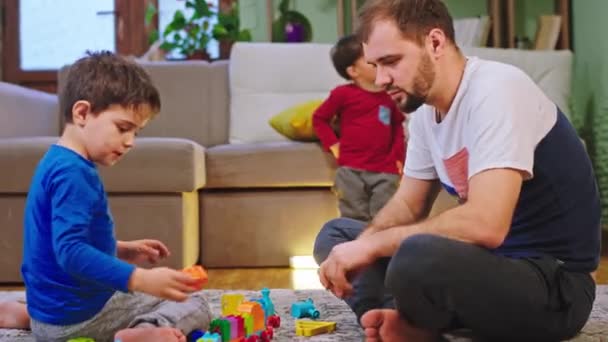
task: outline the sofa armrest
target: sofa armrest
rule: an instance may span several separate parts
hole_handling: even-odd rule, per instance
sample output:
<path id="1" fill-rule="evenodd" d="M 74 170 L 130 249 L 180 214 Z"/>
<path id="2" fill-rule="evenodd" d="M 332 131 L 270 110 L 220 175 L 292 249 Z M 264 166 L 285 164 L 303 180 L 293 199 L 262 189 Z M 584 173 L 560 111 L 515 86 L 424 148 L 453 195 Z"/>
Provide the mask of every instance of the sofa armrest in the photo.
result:
<path id="1" fill-rule="evenodd" d="M 141 137 L 136 140 L 134 148 L 120 161 L 112 167 L 100 167 L 100 172 L 107 192 L 122 193 L 126 192 L 143 193 L 156 193 L 171 192 L 175 193 L 196 191 L 204 186 L 206 181 L 205 162 L 205 148 L 190 140 L 178 138 Z"/>
<path id="2" fill-rule="evenodd" d="M 31 138 L 4 138 L 0 139 L 0 193 L 27 193 L 29 188 L 34 171 L 38 163 L 50 146 L 58 141 L 58 137 L 33 137 Z"/>
<path id="3" fill-rule="evenodd" d="M 191 192 L 197 190 L 205 185 L 205 155 L 204 148 L 190 140 L 173 138 L 138 138 L 132 151 L 114 166 L 110 168 L 104 167 L 99 168 L 107 192 L 123 193 L 127 192 L 140 193 L 161 193 L 170 192 L 174 193 Z M 27 193 L 36 165 L 52 144 L 57 142 L 58 137 L 36 137 L 34 138 L 12 138 L 0 139 L 0 193 Z"/>
<path id="4" fill-rule="evenodd" d="M 0 138 L 5 138 L 31 136 L 55 136 L 59 135 L 60 130 L 59 109 L 57 96 L 39 91 L 8 83 L 0 82 Z"/>

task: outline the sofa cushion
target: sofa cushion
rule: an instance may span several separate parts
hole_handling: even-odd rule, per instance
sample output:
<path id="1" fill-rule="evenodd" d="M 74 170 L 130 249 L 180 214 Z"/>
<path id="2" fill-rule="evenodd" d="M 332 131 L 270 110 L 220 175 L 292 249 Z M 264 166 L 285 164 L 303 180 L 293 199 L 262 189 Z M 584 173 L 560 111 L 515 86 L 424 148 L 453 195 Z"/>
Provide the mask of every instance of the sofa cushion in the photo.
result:
<path id="1" fill-rule="evenodd" d="M 205 163 L 204 148 L 190 140 L 170 138 L 138 138 L 132 151 L 114 166 L 99 168 L 107 192 L 122 193 L 128 192 L 141 193 L 156 193 L 171 192 L 175 193 L 190 192 L 200 189 L 205 183 Z M 0 148 L 0 193 L 27 193 L 35 169 L 39 161 L 53 143 L 57 143 L 58 137 L 36 137 L 32 138 L 13 138 L 1 139 Z"/>
<path id="2" fill-rule="evenodd" d="M 569 114 L 570 108 L 571 81 L 573 61 L 573 53 L 569 50 L 542 51 L 534 50 L 506 49 L 463 47 L 463 54 L 470 56 L 477 56 L 484 59 L 497 61 L 513 65 L 521 69 L 529 75 L 539 86 L 545 93 L 565 114 Z"/>
<path id="3" fill-rule="evenodd" d="M 162 105 L 160 115 L 150 122 L 146 129 L 142 131 L 142 136 L 153 137 L 178 137 L 192 140 L 203 146 L 209 146 L 224 144 L 228 141 L 228 79 L 227 75 L 228 61 L 220 61 L 211 63 L 204 61 L 170 61 L 168 62 L 147 62 L 142 64 L 159 90 Z"/>
<path id="4" fill-rule="evenodd" d="M 161 110 L 159 115 L 149 122 L 145 129 L 141 131 L 141 137 L 178 137 L 191 140 L 203 146 L 210 146 L 228 143 L 228 109 L 229 105 L 228 80 L 228 61 L 209 62 L 208 61 L 185 61 L 141 62 L 142 66 L 148 73 L 159 91 L 161 100 Z M 59 87 L 63 86 L 69 69 L 69 65 L 60 69 L 58 76 Z"/>
<path id="5" fill-rule="evenodd" d="M 335 161 L 331 155 L 322 151 L 321 147 L 316 143 L 290 142 L 275 142 L 251 144 L 231 144 L 216 146 L 206 150 L 207 180 L 206 188 L 254 188 L 277 187 L 306 187 L 331 186 L 334 177 Z"/>
<path id="6" fill-rule="evenodd" d="M 111 167 L 101 167 L 100 172 L 107 192 L 161 193 L 171 192 L 175 193 L 196 191 L 205 185 L 205 148 L 190 140 L 177 138 L 142 138 L 137 138 L 135 146 L 120 162 Z"/>
<path id="7" fill-rule="evenodd" d="M 237 43 L 232 48 L 229 73 L 230 83 L 230 143 L 237 143 L 280 141 L 289 140 L 275 131 L 268 124 L 268 120 L 274 115 L 292 106 L 314 99 L 325 99 L 334 87 L 345 82 L 333 68 L 330 58 L 331 45 L 307 43 L 300 44 L 278 43 Z"/>
<path id="8" fill-rule="evenodd" d="M 311 100 L 289 108 L 276 115 L 269 120 L 269 124 L 279 133 L 292 140 L 303 141 L 319 141 L 314 130 L 312 121 L 315 110 L 322 104 L 323 100 Z"/>

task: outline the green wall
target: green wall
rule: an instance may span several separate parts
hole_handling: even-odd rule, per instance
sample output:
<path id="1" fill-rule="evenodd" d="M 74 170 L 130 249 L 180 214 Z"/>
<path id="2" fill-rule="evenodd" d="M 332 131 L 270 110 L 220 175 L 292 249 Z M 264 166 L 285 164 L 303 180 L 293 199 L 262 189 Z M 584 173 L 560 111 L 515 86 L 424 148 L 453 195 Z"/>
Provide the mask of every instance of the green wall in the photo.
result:
<path id="1" fill-rule="evenodd" d="M 474 17 L 478 16 L 487 15 L 488 11 L 487 6 L 487 0 L 445 0 L 444 2 L 448 8 L 453 18 Z"/>
<path id="2" fill-rule="evenodd" d="M 526 37 L 533 42 L 535 38 L 539 16 L 545 14 L 554 14 L 554 0 L 515 0 L 515 27 L 516 31 L 515 35 L 521 37 Z"/>
<path id="3" fill-rule="evenodd" d="M 333 43 L 338 39 L 336 17 L 336 0 L 292 0 L 291 7 L 305 15 L 310 21 L 313 28 L 313 41 L 323 43 Z M 240 0 L 242 27 L 251 29 L 254 41 L 269 41 L 267 28 L 266 7 L 266 1 L 260 0 Z M 275 12 L 276 16 L 278 13 L 278 5 L 281 0 L 274 0 Z"/>
<path id="4" fill-rule="evenodd" d="M 605 13 L 608 13 L 608 0 L 581 0 L 572 2 L 573 30 L 575 61 L 572 104 L 573 114 L 573 122 L 586 142 L 593 161 L 602 196 L 603 210 L 603 221 L 605 228 L 608 223 L 608 70 L 605 57 L 608 53 L 608 40 L 601 38 L 608 29 L 608 22 L 605 17 Z"/>
<path id="5" fill-rule="evenodd" d="M 292 8 L 301 12 L 310 20 L 313 28 L 313 41 L 323 43 L 334 43 L 338 38 L 338 32 L 336 14 L 336 0 L 292 0 Z M 266 1 L 260 0 L 239 0 L 241 12 L 242 27 L 251 29 L 254 41 L 268 41 L 266 10 Z M 478 16 L 487 14 L 487 0 L 446 0 L 445 2 L 454 18 Z M 345 28 L 348 32 L 351 26 L 350 19 L 350 1 L 345 1 Z M 274 0 L 275 12 L 275 16 L 278 11 L 276 8 L 281 0 Z M 364 2 L 360 0 L 360 5 Z"/>

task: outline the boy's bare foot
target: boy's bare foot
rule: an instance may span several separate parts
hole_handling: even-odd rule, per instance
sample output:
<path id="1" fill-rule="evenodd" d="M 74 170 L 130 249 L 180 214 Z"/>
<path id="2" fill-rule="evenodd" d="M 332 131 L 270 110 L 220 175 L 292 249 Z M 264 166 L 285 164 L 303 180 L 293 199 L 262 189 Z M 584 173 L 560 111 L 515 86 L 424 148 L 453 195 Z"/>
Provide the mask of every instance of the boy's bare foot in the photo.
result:
<path id="1" fill-rule="evenodd" d="M 186 336 L 179 330 L 174 328 L 164 327 L 157 327 L 149 328 L 131 328 L 118 331 L 115 335 L 115 341 L 128 342 L 136 342 L 140 341 L 153 342 L 186 342 Z"/>
<path id="2" fill-rule="evenodd" d="M 0 302 L 0 328 L 13 329 L 30 329 L 30 319 L 27 310 L 26 304 L 19 302 Z"/>
<path id="3" fill-rule="evenodd" d="M 361 325 L 365 330 L 366 342 L 393 342 L 414 341 L 418 342 L 429 341 L 437 341 L 438 335 L 434 333 L 416 328 L 408 323 L 400 317 L 398 311 L 391 309 L 378 309 L 376 310 L 371 310 L 364 314 L 361 319 Z"/>

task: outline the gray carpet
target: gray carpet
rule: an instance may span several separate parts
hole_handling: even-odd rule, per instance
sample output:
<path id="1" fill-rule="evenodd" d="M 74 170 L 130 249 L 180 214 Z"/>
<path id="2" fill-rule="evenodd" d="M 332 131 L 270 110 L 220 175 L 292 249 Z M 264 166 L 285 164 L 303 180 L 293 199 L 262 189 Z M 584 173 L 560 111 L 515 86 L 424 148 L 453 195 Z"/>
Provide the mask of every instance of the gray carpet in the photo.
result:
<path id="1" fill-rule="evenodd" d="M 346 305 L 326 291 L 320 290 L 278 290 L 271 290 L 271 298 L 275 304 L 275 309 L 282 319 L 281 326 L 275 333 L 274 341 L 309 341 L 314 342 L 337 341 L 362 341 L 363 333 L 356 323 L 355 317 Z M 289 314 L 292 302 L 312 298 L 321 314 L 320 320 L 334 321 L 338 323 L 335 333 L 307 338 L 294 336 L 294 321 Z M 580 335 L 573 341 L 582 342 L 608 342 L 608 286 L 599 286 L 597 290 L 597 297 L 594 308 L 589 321 Z M 259 292 L 251 291 L 235 291 L 205 290 L 206 294 L 214 312 L 220 314 L 220 304 L 219 300 L 222 293 L 242 293 L 248 298 L 260 298 Z M 0 341 L 32 342 L 33 340 L 26 331 L 0 329 Z M 23 299 L 23 292 L 0 292 L 0 301 Z M 466 339 L 451 339 L 457 341 L 466 341 Z"/>

